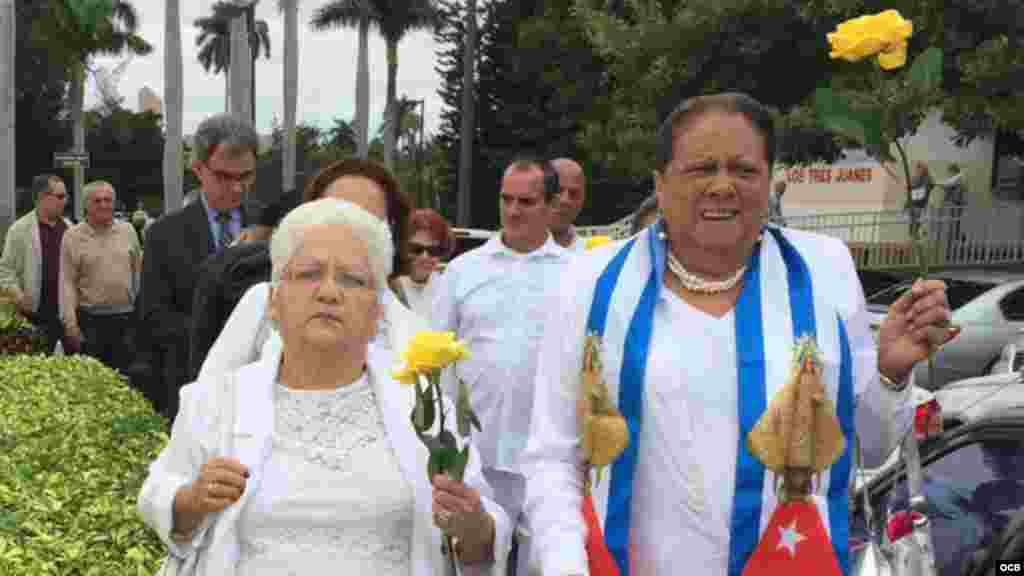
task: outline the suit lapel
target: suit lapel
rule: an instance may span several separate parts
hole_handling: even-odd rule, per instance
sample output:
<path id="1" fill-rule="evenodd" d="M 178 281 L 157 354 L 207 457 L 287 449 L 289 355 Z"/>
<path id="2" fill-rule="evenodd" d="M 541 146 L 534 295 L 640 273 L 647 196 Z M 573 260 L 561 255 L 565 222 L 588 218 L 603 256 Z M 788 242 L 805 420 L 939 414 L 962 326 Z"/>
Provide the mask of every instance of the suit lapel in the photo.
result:
<path id="1" fill-rule="evenodd" d="M 215 245 L 209 222 L 204 205 L 201 200 L 197 200 L 185 208 L 187 212 L 187 217 L 189 225 L 186 233 L 192 237 L 193 253 L 199 257 L 198 261 L 200 262 L 215 251 Z"/>

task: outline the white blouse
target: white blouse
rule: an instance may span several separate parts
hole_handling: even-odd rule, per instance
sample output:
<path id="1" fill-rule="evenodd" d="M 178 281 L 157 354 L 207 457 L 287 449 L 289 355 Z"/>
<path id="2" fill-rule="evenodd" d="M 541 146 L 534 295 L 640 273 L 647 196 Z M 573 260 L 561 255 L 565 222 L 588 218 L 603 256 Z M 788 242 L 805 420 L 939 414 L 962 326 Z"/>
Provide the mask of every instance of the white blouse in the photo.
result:
<path id="1" fill-rule="evenodd" d="M 265 480 L 240 514 L 238 526 L 242 552 L 236 572 L 239 576 L 321 574 L 373 574 L 383 576 L 410 575 L 414 508 L 414 491 L 405 479 L 388 439 L 372 386 L 365 375 L 355 383 L 333 390 L 295 390 L 276 383 L 274 392 L 275 416 L 272 448 L 264 470 Z"/>

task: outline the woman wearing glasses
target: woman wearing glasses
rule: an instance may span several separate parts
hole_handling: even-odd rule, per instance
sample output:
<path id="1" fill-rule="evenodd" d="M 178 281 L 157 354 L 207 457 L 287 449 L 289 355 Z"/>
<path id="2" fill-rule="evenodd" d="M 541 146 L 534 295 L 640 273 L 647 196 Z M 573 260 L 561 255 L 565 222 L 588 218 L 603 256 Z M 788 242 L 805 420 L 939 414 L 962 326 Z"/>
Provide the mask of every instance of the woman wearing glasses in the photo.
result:
<path id="1" fill-rule="evenodd" d="M 408 308 L 426 320 L 429 316 L 431 293 L 430 289 L 432 277 L 443 270 L 445 261 L 449 260 L 454 248 L 454 238 L 449 223 L 435 211 L 430 209 L 421 209 L 413 212 L 409 219 L 409 231 L 405 259 L 407 274 L 396 278 L 392 284 L 392 289 Z"/>

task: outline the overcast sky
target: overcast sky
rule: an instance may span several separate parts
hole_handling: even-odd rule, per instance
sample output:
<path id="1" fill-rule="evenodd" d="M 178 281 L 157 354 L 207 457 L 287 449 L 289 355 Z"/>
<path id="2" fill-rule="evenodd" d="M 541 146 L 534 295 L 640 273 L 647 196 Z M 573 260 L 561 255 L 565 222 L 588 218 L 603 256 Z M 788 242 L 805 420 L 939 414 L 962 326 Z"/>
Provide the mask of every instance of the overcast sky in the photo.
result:
<path id="1" fill-rule="evenodd" d="M 336 116 L 351 121 L 355 108 L 355 78 L 358 33 L 354 30 L 343 29 L 327 32 L 313 32 L 308 24 L 315 7 L 323 4 L 325 0 L 308 0 L 299 3 L 299 83 L 297 117 L 299 122 L 328 127 Z M 198 31 L 192 24 L 194 20 L 209 13 L 214 0 L 181 0 L 184 85 L 183 131 L 190 135 L 202 118 L 225 110 L 225 77 L 205 72 L 198 62 L 195 41 Z M 434 70 L 437 46 L 429 32 L 408 35 L 399 48 L 398 95 L 426 101 L 426 131 L 434 132 L 439 124 L 442 103 L 437 93 L 442 80 Z M 140 16 L 140 33 L 155 49 L 149 56 L 135 58 L 128 64 L 118 86 L 128 108 L 137 111 L 139 90 L 146 85 L 163 98 L 164 80 L 164 0 L 131 0 Z M 256 17 L 267 22 L 271 41 L 271 59 L 259 59 L 256 65 L 256 125 L 261 133 L 268 135 L 273 117 L 283 122 L 283 17 L 277 10 L 275 0 L 264 0 L 257 6 Z M 371 137 L 376 133 L 385 107 L 386 87 L 386 58 L 384 41 L 372 31 L 369 44 L 370 80 L 370 119 Z M 112 69 L 120 59 L 98 58 L 94 64 Z M 87 107 L 99 100 L 91 81 L 86 96 Z"/>

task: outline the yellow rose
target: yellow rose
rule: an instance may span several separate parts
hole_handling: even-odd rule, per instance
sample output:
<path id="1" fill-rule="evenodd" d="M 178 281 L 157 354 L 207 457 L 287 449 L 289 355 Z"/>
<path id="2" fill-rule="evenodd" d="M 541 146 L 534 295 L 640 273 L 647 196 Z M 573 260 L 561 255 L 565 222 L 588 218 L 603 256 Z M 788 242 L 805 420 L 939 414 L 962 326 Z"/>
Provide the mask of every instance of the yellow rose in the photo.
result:
<path id="1" fill-rule="evenodd" d="M 584 243 L 585 249 L 590 249 L 610 243 L 612 241 L 610 237 L 603 235 L 593 236 L 586 239 Z"/>
<path id="2" fill-rule="evenodd" d="M 403 366 L 402 368 L 392 371 L 392 376 L 402 384 L 416 384 L 419 375 L 420 374 L 408 366 Z"/>
<path id="3" fill-rule="evenodd" d="M 409 370 L 421 373 L 443 368 L 459 360 L 467 358 L 469 354 L 464 342 L 455 339 L 454 332 L 443 332 L 424 330 L 415 334 L 410 340 L 402 354 L 402 358 L 406 364 L 403 370 Z"/>
<path id="4" fill-rule="evenodd" d="M 887 10 L 878 14 L 867 15 L 852 19 L 839 24 L 834 32 L 826 35 L 831 48 L 830 58 L 856 62 L 868 57 L 877 55 L 879 64 L 883 69 L 894 69 L 903 66 L 906 60 L 907 39 L 913 34 L 913 23 L 903 18 L 897 10 Z"/>

